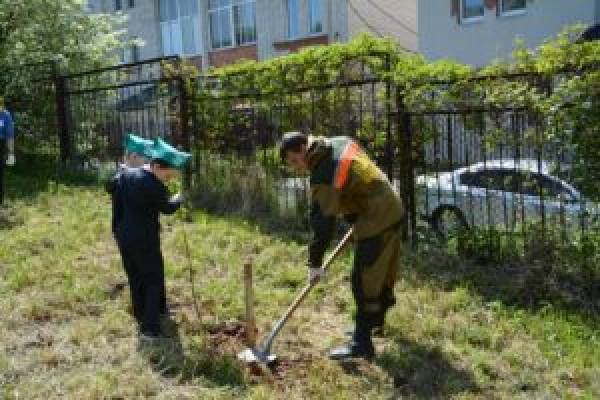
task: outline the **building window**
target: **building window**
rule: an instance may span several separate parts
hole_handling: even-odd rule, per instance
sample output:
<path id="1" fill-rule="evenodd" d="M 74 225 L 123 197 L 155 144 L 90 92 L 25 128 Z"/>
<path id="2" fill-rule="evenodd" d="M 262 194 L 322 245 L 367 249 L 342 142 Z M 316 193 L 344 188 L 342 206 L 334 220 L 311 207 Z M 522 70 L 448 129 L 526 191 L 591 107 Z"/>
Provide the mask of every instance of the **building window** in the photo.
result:
<path id="1" fill-rule="evenodd" d="M 461 0 L 461 10 L 460 8 L 461 16 L 461 20 L 466 22 L 478 20 L 484 17 L 484 0 Z"/>
<path id="2" fill-rule="evenodd" d="M 300 36 L 300 0 L 287 0 L 288 38 L 292 39 Z"/>
<path id="3" fill-rule="evenodd" d="M 130 8 L 134 8 L 135 6 L 135 0 L 128 0 L 128 7 Z"/>
<path id="4" fill-rule="evenodd" d="M 183 49 L 183 54 L 188 55 L 194 55 L 200 53 L 200 25 L 198 0 L 179 0 L 179 12 Z"/>
<path id="5" fill-rule="evenodd" d="M 321 0 L 309 0 L 309 31 L 312 33 L 319 33 L 323 31 L 322 12 L 322 7 Z"/>
<path id="6" fill-rule="evenodd" d="M 211 42 L 212 48 L 217 49 L 256 42 L 256 4 L 255 0 L 209 0 L 209 11 Z"/>
<path id="7" fill-rule="evenodd" d="M 131 58 L 131 62 L 135 63 L 140 61 L 140 49 L 138 45 L 134 44 L 132 44 L 130 50 Z"/>
<path id="8" fill-rule="evenodd" d="M 119 54 L 119 60 L 121 64 L 131 63 L 135 63 L 140 61 L 140 48 L 137 44 L 133 43 L 132 44 L 124 47 L 120 49 Z"/>
<path id="9" fill-rule="evenodd" d="M 526 0 L 501 0 L 501 12 L 504 14 L 519 13 L 523 12 L 526 8 Z"/>
<path id="10" fill-rule="evenodd" d="M 256 41 L 256 29 L 255 22 L 256 18 L 255 11 L 255 1 L 250 2 L 245 2 L 240 4 L 234 8 L 234 22 L 237 44 L 252 43 Z"/>
<path id="11" fill-rule="evenodd" d="M 212 48 L 218 48 L 229 47 L 233 45 L 232 31 L 231 28 L 232 24 L 231 9 L 231 0 L 228 1 L 224 0 L 211 0 L 209 3 L 209 14 L 211 33 L 211 38 Z"/>
<path id="12" fill-rule="evenodd" d="M 198 4 L 198 0 L 160 0 L 159 7 L 162 43 L 164 55 L 195 55 L 201 53 L 200 38 L 200 22 Z"/>
<path id="13" fill-rule="evenodd" d="M 115 4 L 114 2 L 115 8 L 114 6 L 115 11 L 121 11 L 122 9 L 122 0 L 115 0 Z"/>

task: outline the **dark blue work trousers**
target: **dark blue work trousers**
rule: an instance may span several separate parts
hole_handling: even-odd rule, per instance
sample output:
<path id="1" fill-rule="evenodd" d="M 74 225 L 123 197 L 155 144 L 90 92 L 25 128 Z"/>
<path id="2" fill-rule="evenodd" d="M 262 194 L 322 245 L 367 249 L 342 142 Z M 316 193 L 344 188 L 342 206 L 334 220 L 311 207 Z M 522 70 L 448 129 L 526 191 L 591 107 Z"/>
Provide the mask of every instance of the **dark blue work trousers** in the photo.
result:
<path id="1" fill-rule="evenodd" d="M 159 246 L 135 246 L 129 245 L 125 246 L 119 243 L 119 248 L 122 258 L 124 268 L 128 279 L 130 290 L 133 312 L 142 332 L 154 334 L 160 334 L 160 314 L 166 312 L 166 296 L 163 259 Z"/>

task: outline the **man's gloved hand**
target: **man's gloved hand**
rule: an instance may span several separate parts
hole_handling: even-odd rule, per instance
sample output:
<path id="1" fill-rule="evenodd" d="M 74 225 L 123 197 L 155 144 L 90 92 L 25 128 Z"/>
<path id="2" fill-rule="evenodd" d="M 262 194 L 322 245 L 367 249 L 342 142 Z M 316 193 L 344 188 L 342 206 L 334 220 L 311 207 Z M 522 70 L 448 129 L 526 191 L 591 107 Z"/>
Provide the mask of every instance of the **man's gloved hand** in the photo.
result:
<path id="1" fill-rule="evenodd" d="M 13 153 L 9 153 L 7 158 L 6 161 L 6 165 L 9 166 L 14 166 L 16 162 L 15 155 Z"/>
<path id="2" fill-rule="evenodd" d="M 185 198 L 182 192 L 175 194 L 171 199 L 172 202 L 183 203 L 185 200 Z"/>
<path id="3" fill-rule="evenodd" d="M 326 270 L 320 267 L 316 268 L 309 267 L 308 270 L 308 282 L 310 283 L 320 281 L 324 281 L 326 278 Z"/>

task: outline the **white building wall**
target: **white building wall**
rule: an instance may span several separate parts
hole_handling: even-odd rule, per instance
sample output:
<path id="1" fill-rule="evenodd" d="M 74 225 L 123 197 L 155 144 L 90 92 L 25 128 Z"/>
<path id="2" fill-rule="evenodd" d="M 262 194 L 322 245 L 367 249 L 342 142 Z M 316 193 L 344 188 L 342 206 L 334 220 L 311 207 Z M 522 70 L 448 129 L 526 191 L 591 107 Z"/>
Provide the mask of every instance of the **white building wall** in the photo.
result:
<path id="1" fill-rule="evenodd" d="M 299 0 L 300 6 L 299 24 L 300 28 L 299 35 L 295 38 L 288 38 L 288 27 L 287 0 L 257 0 L 257 33 L 258 59 L 262 60 L 285 54 L 276 50 L 273 46 L 273 42 L 282 42 L 296 39 L 298 40 L 313 36 L 319 36 L 325 34 L 329 35 L 329 42 L 340 41 L 346 41 L 348 37 L 348 30 L 346 0 L 321 0 L 321 8 L 323 28 L 322 33 L 310 34 L 309 29 L 309 0 Z"/>
<path id="2" fill-rule="evenodd" d="M 423 0 L 345 0 L 347 4 L 349 35 L 351 39 L 362 32 L 370 32 L 378 36 L 390 37 L 398 41 L 399 45 L 404 48 L 413 52 L 418 50 L 418 32 L 417 3 Z"/>
<path id="3" fill-rule="evenodd" d="M 329 23 L 331 27 L 330 34 L 330 42 L 345 42 L 349 40 L 350 33 L 349 16 L 347 0 L 329 0 L 328 3 Z"/>
<path id="4" fill-rule="evenodd" d="M 482 66 L 497 58 L 508 59 L 514 49 L 514 40 L 518 37 L 523 38 L 527 46 L 531 48 L 538 46 L 546 39 L 561 31 L 565 26 L 577 23 L 591 24 L 595 17 L 595 0 L 531 0 L 527 2 L 527 9 L 522 15 L 498 16 L 495 9 L 486 9 L 484 18 L 478 22 L 458 24 L 456 15 L 452 15 L 450 1 L 430 0 L 419 0 L 418 20 L 419 32 L 419 50 L 430 60 L 448 58 L 476 66 Z"/>
<path id="5" fill-rule="evenodd" d="M 144 42 L 144 46 L 140 48 L 140 60 L 162 56 L 162 51 L 160 31 L 158 1 L 156 0 L 136 0 L 134 8 L 129 9 L 127 6 L 127 0 L 123 0 L 123 11 L 128 17 L 128 32 L 127 34 L 128 38 L 139 38 Z"/>
<path id="6" fill-rule="evenodd" d="M 497 16 L 496 9 L 486 9 L 484 19 L 475 23 L 458 23 L 456 16 L 451 14 L 451 0 L 321 0 L 323 4 L 323 30 L 329 37 L 329 42 L 345 42 L 364 31 L 396 39 L 401 46 L 411 51 L 422 52 L 429 60 L 448 58 L 481 67 L 496 58 L 508 58 L 514 47 L 515 37 L 522 37 L 530 47 L 535 47 L 547 38 L 553 36 L 565 26 L 579 22 L 588 24 L 600 21 L 600 0 L 529 0 L 526 12 L 522 15 L 506 16 Z M 257 49 L 259 61 L 286 53 L 275 50 L 273 43 L 287 40 L 287 0 L 256 0 Z M 146 44 L 140 51 L 140 58 L 145 59 L 163 55 L 158 12 L 158 0 L 137 0 L 134 9 L 128 9 L 128 0 L 122 0 L 124 13 L 129 16 L 127 38 L 140 37 Z M 203 62 L 206 67 L 207 52 L 210 48 L 210 28 L 207 10 L 208 0 L 198 0 L 200 5 L 200 29 L 204 52 Z M 301 38 L 308 36 L 308 0 L 300 0 L 302 12 L 300 16 Z M 114 12 L 114 0 L 90 0 L 94 12 Z"/>
<path id="7" fill-rule="evenodd" d="M 211 50 L 210 25 L 208 10 L 208 0 L 201 0 L 199 6 L 199 20 L 201 21 L 201 25 L 205 28 L 200 30 L 200 36 L 202 43 L 202 55 L 202 63 L 201 67 L 205 70 L 209 68 L 209 51 Z"/>
<path id="8" fill-rule="evenodd" d="M 162 50 L 158 9 L 158 0 L 135 0 L 134 7 L 130 9 L 128 0 L 121 0 L 122 7 L 121 13 L 127 16 L 126 29 L 126 33 L 123 39 L 128 40 L 134 38 L 140 38 L 144 44 L 139 50 L 139 56 L 141 60 L 158 57 L 162 56 Z M 115 0 L 88 0 L 88 10 L 93 13 L 104 13 L 113 14 L 116 12 L 115 7 Z"/>
<path id="9" fill-rule="evenodd" d="M 279 55 L 273 47 L 273 42 L 285 40 L 287 36 L 287 12 L 285 0 L 258 0 L 256 6 L 257 43 L 258 60 L 263 60 Z"/>

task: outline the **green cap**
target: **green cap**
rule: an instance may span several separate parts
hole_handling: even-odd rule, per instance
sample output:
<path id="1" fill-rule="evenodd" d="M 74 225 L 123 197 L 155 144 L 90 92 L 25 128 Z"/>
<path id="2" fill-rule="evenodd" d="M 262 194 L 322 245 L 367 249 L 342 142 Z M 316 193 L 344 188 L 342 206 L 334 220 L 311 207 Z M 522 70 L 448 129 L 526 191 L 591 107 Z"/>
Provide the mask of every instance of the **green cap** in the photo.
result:
<path id="1" fill-rule="evenodd" d="M 149 158 L 153 160 L 160 160 L 168 164 L 174 168 L 181 168 L 191 159 L 191 154 L 181 151 L 170 145 L 160 138 L 156 138 L 154 141 L 149 153 Z"/>
<path id="2" fill-rule="evenodd" d="M 149 150 L 150 150 L 153 143 L 151 140 L 145 139 L 136 135 L 130 133 L 126 136 L 125 143 L 125 148 L 128 153 L 134 153 L 150 158 Z"/>

